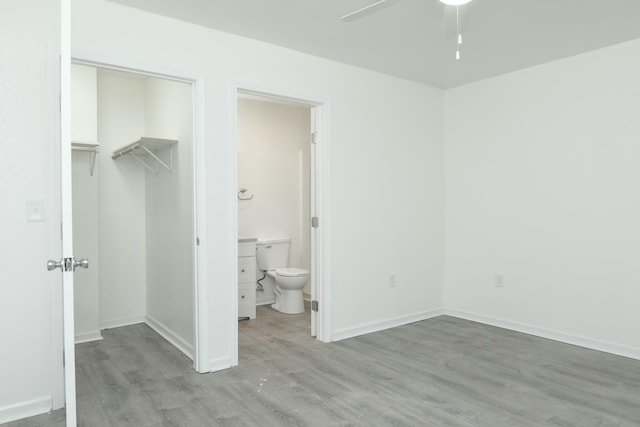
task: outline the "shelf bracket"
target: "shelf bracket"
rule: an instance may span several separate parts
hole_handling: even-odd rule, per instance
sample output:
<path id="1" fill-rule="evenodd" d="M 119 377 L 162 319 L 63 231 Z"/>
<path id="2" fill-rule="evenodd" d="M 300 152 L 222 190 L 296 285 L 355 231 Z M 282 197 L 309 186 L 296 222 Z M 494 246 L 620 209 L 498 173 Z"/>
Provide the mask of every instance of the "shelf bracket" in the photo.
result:
<path id="1" fill-rule="evenodd" d="M 142 149 L 150 156 L 156 161 L 155 168 L 152 168 L 144 159 L 139 156 L 134 152 L 129 153 L 142 164 L 151 172 L 155 175 L 158 175 L 158 164 L 162 165 L 165 168 L 171 173 L 172 171 L 172 160 L 173 154 L 172 156 L 173 151 L 172 147 L 169 148 L 170 158 L 168 165 L 163 161 L 154 153 L 146 147 L 143 146 Z"/>
<path id="2" fill-rule="evenodd" d="M 90 176 L 93 176 L 95 168 L 97 153 L 96 151 L 89 153 L 90 161 Z"/>
<path id="3" fill-rule="evenodd" d="M 71 146 L 73 151 L 83 151 L 89 153 L 89 166 L 90 176 L 93 176 L 95 170 L 96 158 L 99 151 L 99 144 L 97 143 L 78 141 L 72 141 Z"/>
<path id="4" fill-rule="evenodd" d="M 146 161 L 134 153 L 130 153 L 133 157 L 134 158 L 139 162 L 148 170 L 155 175 L 157 175 L 157 165 L 156 168 L 152 168 Z"/>
<path id="5" fill-rule="evenodd" d="M 172 170 L 172 155 L 173 151 L 172 147 L 169 148 L 170 158 L 170 162 L 169 160 L 170 165 L 168 165 L 164 162 L 162 160 L 146 147 L 141 147 L 152 157 L 156 160 L 156 175 L 157 173 L 157 165 L 158 163 L 165 167 L 171 174 Z"/>

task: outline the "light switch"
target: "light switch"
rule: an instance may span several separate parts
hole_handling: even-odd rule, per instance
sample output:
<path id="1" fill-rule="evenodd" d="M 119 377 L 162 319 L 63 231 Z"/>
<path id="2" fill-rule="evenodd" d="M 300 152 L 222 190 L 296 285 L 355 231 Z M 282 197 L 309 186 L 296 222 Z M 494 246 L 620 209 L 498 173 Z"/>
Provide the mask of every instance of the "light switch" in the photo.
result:
<path id="1" fill-rule="evenodd" d="M 27 222 L 41 222 L 45 221 L 44 201 L 40 200 L 38 201 L 27 201 Z"/>

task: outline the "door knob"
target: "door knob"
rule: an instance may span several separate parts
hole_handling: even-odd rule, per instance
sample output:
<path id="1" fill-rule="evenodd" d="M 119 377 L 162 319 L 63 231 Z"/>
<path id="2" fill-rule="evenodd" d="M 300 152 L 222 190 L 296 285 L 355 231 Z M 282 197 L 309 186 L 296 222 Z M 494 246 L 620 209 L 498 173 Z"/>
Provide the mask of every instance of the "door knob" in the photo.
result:
<path id="1" fill-rule="evenodd" d="M 89 263 L 88 259 L 84 258 L 77 260 L 74 258 L 65 258 L 61 261 L 49 260 L 47 262 L 47 269 L 50 271 L 55 270 L 57 267 L 64 271 L 75 271 L 75 269 L 79 267 L 87 269 L 89 267 Z"/>
<path id="2" fill-rule="evenodd" d="M 83 259 L 75 260 L 74 258 L 74 261 L 73 266 L 74 270 L 79 267 L 87 269 L 89 266 L 89 262 L 87 258 L 81 258 Z"/>
<path id="3" fill-rule="evenodd" d="M 54 270 L 57 268 L 58 268 L 62 269 L 63 265 L 62 261 L 48 260 L 47 263 L 47 270 L 50 271 Z"/>

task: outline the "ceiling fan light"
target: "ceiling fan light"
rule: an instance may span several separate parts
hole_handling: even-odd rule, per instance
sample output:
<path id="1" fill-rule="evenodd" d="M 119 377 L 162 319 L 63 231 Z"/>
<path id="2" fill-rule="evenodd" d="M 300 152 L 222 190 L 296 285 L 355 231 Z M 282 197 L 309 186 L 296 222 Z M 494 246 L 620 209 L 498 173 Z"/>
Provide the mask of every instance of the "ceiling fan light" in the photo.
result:
<path id="1" fill-rule="evenodd" d="M 472 0 L 440 0 L 440 2 L 445 3 L 443 4 L 454 6 L 458 6 L 463 5 L 470 2 Z"/>

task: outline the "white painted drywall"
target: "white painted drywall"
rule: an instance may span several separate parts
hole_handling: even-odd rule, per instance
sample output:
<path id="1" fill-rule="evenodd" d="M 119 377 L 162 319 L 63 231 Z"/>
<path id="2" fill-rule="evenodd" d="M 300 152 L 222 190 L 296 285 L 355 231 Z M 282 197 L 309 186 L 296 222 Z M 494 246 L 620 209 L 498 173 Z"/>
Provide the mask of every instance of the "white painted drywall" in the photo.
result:
<path id="1" fill-rule="evenodd" d="M 193 355 L 193 306 L 194 260 L 193 207 L 193 111 L 192 85 L 151 78 L 145 81 L 145 136 L 179 140 L 178 144 L 173 149 L 173 172 L 159 167 L 157 176 L 146 173 L 146 275 L 147 279 L 146 300 L 147 317 L 156 327 L 160 326 L 167 335 L 187 353 Z M 170 152 L 159 152 L 160 157 L 168 163 Z"/>
<path id="2" fill-rule="evenodd" d="M 89 258 L 90 269 L 77 269 L 74 278 L 74 313 L 76 342 L 85 342 L 101 338 L 99 322 L 99 267 L 98 234 L 98 170 L 94 167 L 94 174 L 90 173 L 90 153 L 74 151 L 72 155 L 73 217 L 73 228 L 74 252 L 77 258 Z M 71 66 L 71 141 L 97 142 L 97 68 L 76 65 Z"/>
<path id="3" fill-rule="evenodd" d="M 89 153 L 76 151 L 72 153 L 73 217 L 73 235 L 74 251 L 77 259 L 84 258 L 89 260 L 89 269 L 77 269 L 74 276 L 74 294 L 75 332 L 76 342 L 84 342 L 101 338 L 99 312 L 99 269 L 98 232 L 98 173 L 90 175 L 89 166 L 90 162 Z"/>
<path id="4" fill-rule="evenodd" d="M 93 67 L 84 66 L 76 64 L 72 64 L 71 69 L 71 137 L 72 141 L 93 143 L 97 143 L 97 69 Z"/>
<path id="5" fill-rule="evenodd" d="M 309 206 L 310 178 L 310 119 L 311 115 L 309 107 L 297 107 L 245 99 L 238 99 L 238 186 L 248 188 L 245 197 L 253 193 L 253 200 L 238 202 L 238 232 L 240 236 L 249 236 L 261 239 L 286 236 L 291 238 L 288 266 L 310 270 L 310 210 Z M 276 302 L 271 280 L 264 280 L 264 292 L 257 292 L 257 305 Z M 258 270 L 257 275 L 260 279 L 263 273 Z"/>
<path id="6" fill-rule="evenodd" d="M 99 217 L 100 291 L 100 329 L 144 321 L 146 311 L 145 224 L 145 168 L 130 156 L 114 160 L 110 157 L 113 151 L 137 140 L 145 134 L 144 78 L 99 69 L 98 74 L 98 136 L 102 152 L 98 157 Z"/>
<path id="7" fill-rule="evenodd" d="M 343 330 L 426 311 L 442 305 L 443 229 L 443 91 L 411 82 L 144 12 L 105 1 L 73 1 L 72 47 L 77 50 L 115 57 L 124 57 L 179 70 L 190 70 L 203 75 L 206 88 L 206 141 L 208 234 L 200 237 L 208 240 L 209 322 L 211 359 L 215 369 L 230 365 L 233 352 L 230 346 L 233 326 L 230 313 L 231 273 L 235 253 L 233 241 L 236 231 L 232 225 L 237 214 L 228 207 L 236 177 L 234 172 L 235 154 L 231 152 L 229 139 L 232 134 L 231 87 L 238 81 L 326 98 L 330 102 L 332 209 L 332 276 L 333 330 Z M 389 273 L 396 273 L 397 287 L 388 288 Z"/>
<path id="8" fill-rule="evenodd" d="M 447 302 L 450 306 L 531 323 L 635 346 L 630 330 L 637 323 L 634 286 L 637 231 L 630 219 L 637 209 L 633 185 L 637 168 L 628 166 L 637 154 L 628 134 L 637 135 L 629 118 L 638 87 L 631 74 L 637 69 L 638 41 L 453 90 L 447 100 L 448 174 Z M 228 88 L 237 80 L 327 97 L 331 101 L 333 244 L 334 329 L 345 329 L 440 306 L 443 236 L 442 91 L 97 0 L 73 1 L 73 47 L 82 51 L 130 58 L 204 73 L 207 86 L 207 141 L 209 232 L 205 239 L 225 243 L 232 232 L 225 201 L 234 179 L 229 172 L 227 142 L 231 132 Z M 52 366 L 52 329 L 58 329 L 54 294 L 59 293 L 59 277 L 33 267 L 33 263 L 60 255 L 50 232 L 58 224 L 25 222 L 25 200 L 45 200 L 47 208 L 54 199 L 48 177 L 48 117 L 57 98 L 47 99 L 54 68 L 47 69 L 45 39 L 55 47 L 57 2 L 31 1 L 0 3 L 0 35 L 2 40 L 21 40 L 0 51 L 0 90 L 2 94 L 0 132 L 0 186 L 3 197 L 2 237 L 15 244 L 0 248 L 3 285 L 0 289 L 0 328 L 4 346 L 15 351 L 0 353 L 0 382 L 13 387 L 0 389 L 0 415 L 13 405 L 23 408 L 50 398 L 55 376 L 59 376 L 60 366 Z M 228 309 L 232 248 L 212 244 L 209 253 L 211 356 L 221 367 L 230 353 Z M 498 268 L 506 276 L 503 296 L 493 292 L 493 276 Z M 399 287 L 387 289 L 382 272 L 396 271 Z M 36 59 L 25 53 L 38 52 Z"/>
<path id="9" fill-rule="evenodd" d="M 52 407 L 52 395 L 61 390 L 56 390 L 56 379 L 61 375 L 61 366 L 54 366 L 54 359 L 61 361 L 60 354 L 54 356 L 54 339 L 61 340 L 58 307 L 53 304 L 61 301 L 61 272 L 47 272 L 46 259 L 60 259 L 59 218 L 56 213 L 56 194 L 50 183 L 50 147 L 58 144 L 54 117 L 57 105 L 55 69 L 58 57 L 60 2 L 46 0 L 0 1 L 0 100 L 0 192 L 2 199 L 0 234 L 3 243 L 0 247 L 0 340 L 0 423 L 46 411 Z M 27 222 L 27 202 L 31 200 L 44 202 L 44 222 Z"/>
<path id="10" fill-rule="evenodd" d="M 637 259 L 640 248 L 640 129 L 638 125 L 638 101 L 640 97 L 640 40 L 630 42 L 450 90 L 446 94 L 446 306 L 452 308 L 617 345 L 640 349 L 638 326 L 640 322 L 640 264 Z M 504 288 L 497 288 L 494 283 L 496 274 L 504 274 Z"/>

